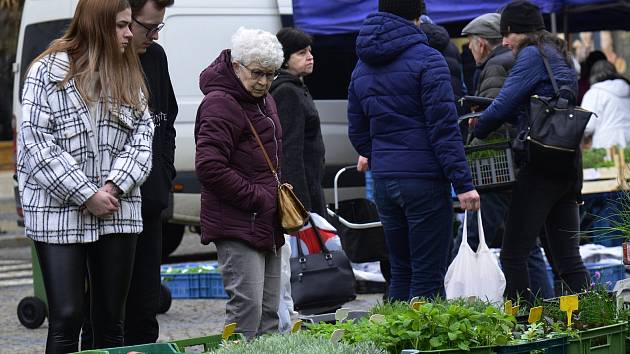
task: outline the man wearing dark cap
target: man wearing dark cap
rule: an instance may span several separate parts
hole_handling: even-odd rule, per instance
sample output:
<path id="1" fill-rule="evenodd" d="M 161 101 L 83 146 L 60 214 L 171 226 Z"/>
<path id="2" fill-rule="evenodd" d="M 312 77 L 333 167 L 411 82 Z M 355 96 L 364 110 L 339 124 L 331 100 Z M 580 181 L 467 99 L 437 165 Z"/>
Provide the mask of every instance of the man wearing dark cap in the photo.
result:
<path id="1" fill-rule="evenodd" d="M 444 296 L 444 279 L 452 230 L 451 182 L 463 209 L 476 210 L 479 206 L 479 197 L 473 186 L 458 126 L 449 70 L 443 56 L 436 50 L 430 47 L 426 36 L 418 26 L 423 4 L 421 0 L 379 0 L 379 11 L 367 17 L 358 35 L 356 49 L 359 60 L 353 72 L 349 88 L 348 111 L 350 140 L 359 154 L 368 158 L 374 181 L 376 202 L 388 245 L 391 268 L 390 299 L 406 301 L 415 296 L 427 297 Z"/>
<path id="2" fill-rule="evenodd" d="M 478 96 L 493 98 L 497 95 L 504 82 L 508 72 L 514 64 L 514 59 L 513 55 L 507 47 L 502 46 L 502 36 L 499 29 L 501 15 L 497 13 L 489 13 L 480 16 L 471 21 L 462 31 L 462 35 L 468 36 L 469 46 L 477 65 L 477 71 L 474 81 L 474 88 L 473 92 Z"/>

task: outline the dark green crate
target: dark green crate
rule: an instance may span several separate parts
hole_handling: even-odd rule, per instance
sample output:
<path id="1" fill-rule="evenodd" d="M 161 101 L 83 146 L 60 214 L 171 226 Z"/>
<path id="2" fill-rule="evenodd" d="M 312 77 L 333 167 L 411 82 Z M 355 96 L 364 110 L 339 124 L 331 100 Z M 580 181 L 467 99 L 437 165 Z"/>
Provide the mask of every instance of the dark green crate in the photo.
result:
<path id="1" fill-rule="evenodd" d="M 83 351 L 74 354 L 126 354 L 130 352 L 137 352 L 145 354 L 173 354 L 186 353 L 186 348 L 201 346 L 203 347 L 203 352 L 208 352 L 215 349 L 218 349 L 222 341 L 222 335 L 215 335 L 211 336 L 199 337 L 173 341 L 168 343 L 155 343 L 131 346 L 93 350 Z M 227 341 L 245 340 L 244 336 L 240 334 L 234 334 Z"/>
<path id="2" fill-rule="evenodd" d="M 150 343 L 152 344 L 147 344 L 103 349 L 82 351 L 75 354 L 126 354 L 130 352 L 137 352 L 145 354 L 173 354 L 180 353 L 172 344 L 168 343 Z"/>
<path id="3" fill-rule="evenodd" d="M 485 346 L 481 347 L 471 348 L 470 351 L 463 351 L 459 349 L 446 349 L 442 350 L 424 351 L 418 351 L 419 354 L 494 354 L 493 348 Z"/>
<path id="4" fill-rule="evenodd" d="M 565 336 L 557 338 L 548 339 L 522 344 L 499 346 L 493 349 L 497 354 L 529 354 L 533 351 L 540 351 L 545 354 L 567 354 L 568 338 Z"/>
<path id="5" fill-rule="evenodd" d="M 596 328 L 579 332 L 579 338 L 569 340 L 567 354 L 623 354 L 626 350 L 626 323 L 622 322 L 617 324 Z"/>
<path id="6" fill-rule="evenodd" d="M 219 348 L 222 342 L 222 335 L 211 335 L 213 336 L 208 336 L 185 339 L 181 340 L 171 341 L 170 344 L 174 346 L 178 353 L 185 353 L 186 348 L 194 347 L 199 346 L 203 346 L 203 352 L 208 352 L 215 349 Z M 245 337 L 241 334 L 237 333 L 229 337 L 227 341 L 245 341 Z"/>

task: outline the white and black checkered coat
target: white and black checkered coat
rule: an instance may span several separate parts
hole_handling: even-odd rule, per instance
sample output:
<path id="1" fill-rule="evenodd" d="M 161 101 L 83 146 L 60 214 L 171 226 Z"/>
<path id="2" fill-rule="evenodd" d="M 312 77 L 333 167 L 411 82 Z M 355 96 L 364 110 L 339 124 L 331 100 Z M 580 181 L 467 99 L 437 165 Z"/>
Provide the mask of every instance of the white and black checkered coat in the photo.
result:
<path id="1" fill-rule="evenodd" d="M 115 233 L 140 233 L 142 229 L 140 186 L 149 174 L 151 167 L 151 147 L 154 125 L 147 111 L 141 112 L 129 106 L 122 106 L 120 113 L 109 110 L 102 100 L 98 105 L 98 128 L 94 129 L 88 108 L 78 91 L 74 80 L 69 80 L 63 87 L 59 86 L 69 70 L 68 53 L 59 52 L 43 58 L 31 66 L 24 84 L 22 107 L 22 117 L 18 137 L 17 173 L 20 192 L 23 206 L 26 236 L 37 241 L 60 244 L 93 242 L 98 240 L 100 236 Z M 123 190 L 119 210 L 111 216 L 100 218 L 82 212 L 81 207 L 106 181 L 111 181 Z"/>

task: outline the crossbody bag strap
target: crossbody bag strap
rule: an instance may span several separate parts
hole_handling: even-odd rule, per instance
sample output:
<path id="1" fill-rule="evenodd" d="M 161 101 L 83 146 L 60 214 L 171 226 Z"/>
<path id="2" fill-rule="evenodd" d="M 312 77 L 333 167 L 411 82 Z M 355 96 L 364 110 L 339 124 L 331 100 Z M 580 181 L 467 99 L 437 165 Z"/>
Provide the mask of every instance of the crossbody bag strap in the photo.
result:
<path id="1" fill-rule="evenodd" d="M 538 48 L 538 49 L 544 64 L 549 77 L 556 95 L 558 98 L 560 95 L 560 91 L 556 80 L 554 76 L 549 62 L 543 50 L 539 47 Z"/>
<path id="2" fill-rule="evenodd" d="M 265 159 L 271 171 L 279 185 L 280 184 L 277 172 L 273 166 L 273 164 L 267 153 L 265 148 L 257 132 L 252 123 L 248 117 L 245 117 L 249 125 L 251 130 L 254 135 L 257 142 L 261 149 Z"/>

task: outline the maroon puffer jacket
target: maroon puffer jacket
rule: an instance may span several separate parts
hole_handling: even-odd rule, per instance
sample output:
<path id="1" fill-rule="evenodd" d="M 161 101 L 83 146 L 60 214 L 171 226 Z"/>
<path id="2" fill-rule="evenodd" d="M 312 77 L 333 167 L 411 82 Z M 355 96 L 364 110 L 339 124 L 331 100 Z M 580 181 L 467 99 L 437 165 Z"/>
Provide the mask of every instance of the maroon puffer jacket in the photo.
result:
<path id="1" fill-rule="evenodd" d="M 277 184 L 250 129 L 247 118 L 253 123 L 276 169 L 280 166 L 279 159 L 282 155 L 281 128 L 273 98 L 269 95 L 256 99 L 248 93 L 233 71 L 230 50 L 224 50 L 214 62 L 200 74 L 200 87 L 205 96 L 198 110 L 195 128 L 196 152 L 196 172 L 201 184 L 201 240 L 203 244 L 222 239 L 242 240 L 259 250 L 274 251 L 283 245 L 284 239 L 277 220 Z"/>

